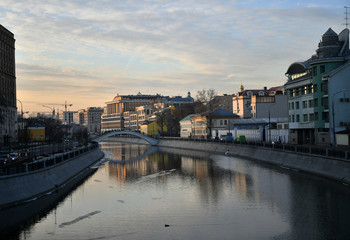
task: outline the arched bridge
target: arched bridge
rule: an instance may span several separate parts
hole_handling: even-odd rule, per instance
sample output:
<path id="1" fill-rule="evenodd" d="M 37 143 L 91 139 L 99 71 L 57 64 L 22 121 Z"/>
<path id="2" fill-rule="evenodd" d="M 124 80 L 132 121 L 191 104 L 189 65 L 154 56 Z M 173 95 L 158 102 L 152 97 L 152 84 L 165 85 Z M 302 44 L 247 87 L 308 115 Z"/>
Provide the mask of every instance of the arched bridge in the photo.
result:
<path id="1" fill-rule="evenodd" d="M 109 137 L 117 135 L 131 135 L 136 136 L 146 141 L 152 145 L 154 146 L 158 144 L 158 140 L 155 139 L 144 135 L 140 133 L 131 131 L 112 131 L 114 132 L 109 132 L 95 139 L 94 140 L 94 141 L 99 142 Z"/>

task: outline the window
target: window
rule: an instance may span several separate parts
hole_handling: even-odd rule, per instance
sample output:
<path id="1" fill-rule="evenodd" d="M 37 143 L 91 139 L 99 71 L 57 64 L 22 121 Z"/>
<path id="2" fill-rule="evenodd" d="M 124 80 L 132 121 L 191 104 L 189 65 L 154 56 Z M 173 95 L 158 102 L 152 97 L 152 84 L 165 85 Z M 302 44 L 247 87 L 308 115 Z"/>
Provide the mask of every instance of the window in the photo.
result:
<path id="1" fill-rule="evenodd" d="M 313 102 L 314 103 L 314 107 L 318 107 L 318 98 L 315 98 Z"/>
<path id="2" fill-rule="evenodd" d="M 329 120 L 329 113 L 327 112 L 323 112 L 322 115 L 322 120 L 326 121 L 327 123 Z"/>
<path id="3" fill-rule="evenodd" d="M 326 92 L 328 91 L 328 84 L 326 83 L 322 83 L 321 86 L 321 91 Z"/>
<path id="4" fill-rule="evenodd" d="M 314 121 L 314 114 L 312 112 L 309 116 L 309 120 L 312 121 Z"/>
<path id="5" fill-rule="evenodd" d="M 314 115 L 314 120 L 317 121 L 318 121 L 318 112 L 315 112 Z"/>
<path id="6" fill-rule="evenodd" d="M 320 68 L 320 73 L 324 73 L 325 71 L 325 65 L 321 65 Z"/>
<path id="7" fill-rule="evenodd" d="M 299 101 L 297 101 L 296 104 L 296 109 L 299 109 Z"/>
<path id="8" fill-rule="evenodd" d="M 295 122 L 295 117 L 296 116 L 292 115 L 292 122 Z"/>
<path id="9" fill-rule="evenodd" d="M 328 98 L 326 97 L 324 98 L 322 98 L 322 106 L 326 108 L 327 110 L 328 108 Z"/>
<path id="10" fill-rule="evenodd" d="M 296 122 L 300 122 L 300 115 L 296 115 Z"/>
<path id="11" fill-rule="evenodd" d="M 313 107 L 313 100 L 308 100 L 308 106 L 309 108 Z"/>
<path id="12" fill-rule="evenodd" d="M 308 114 L 303 114 L 303 120 L 304 122 L 308 122 Z"/>
<path id="13" fill-rule="evenodd" d="M 224 120 L 224 125 L 227 125 L 227 120 Z"/>
<path id="14" fill-rule="evenodd" d="M 294 102 L 292 102 L 292 108 L 294 111 Z"/>
<path id="15" fill-rule="evenodd" d="M 306 100 L 302 102 L 302 106 L 304 109 L 307 108 L 307 100 Z"/>
<path id="16" fill-rule="evenodd" d="M 313 76 L 316 76 L 317 74 L 317 67 L 315 67 L 317 66 L 313 67 L 312 73 L 313 71 Z"/>
<path id="17" fill-rule="evenodd" d="M 308 85 L 307 88 L 307 93 L 309 94 L 313 93 L 313 86 L 312 85 Z"/>
<path id="18" fill-rule="evenodd" d="M 317 84 L 314 84 L 313 87 L 313 92 L 316 93 L 317 91 L 317 87 L 318 89 Z"/>
<path id="19" fill-rule="evenodd" d="M 223 124 L 223 120 L 220 120 L 220 124 L 222 127 Z"/>

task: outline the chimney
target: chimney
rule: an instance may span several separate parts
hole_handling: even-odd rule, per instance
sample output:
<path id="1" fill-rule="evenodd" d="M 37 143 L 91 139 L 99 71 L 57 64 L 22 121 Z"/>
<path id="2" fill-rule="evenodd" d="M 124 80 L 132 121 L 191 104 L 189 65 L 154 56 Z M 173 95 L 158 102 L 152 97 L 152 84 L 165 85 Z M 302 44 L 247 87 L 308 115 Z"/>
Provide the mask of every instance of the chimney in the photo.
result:
<path id="1" fill-rule="evenodd" d="M 267 90 L 267 87 L 265 85 L 264 90 Z"/>

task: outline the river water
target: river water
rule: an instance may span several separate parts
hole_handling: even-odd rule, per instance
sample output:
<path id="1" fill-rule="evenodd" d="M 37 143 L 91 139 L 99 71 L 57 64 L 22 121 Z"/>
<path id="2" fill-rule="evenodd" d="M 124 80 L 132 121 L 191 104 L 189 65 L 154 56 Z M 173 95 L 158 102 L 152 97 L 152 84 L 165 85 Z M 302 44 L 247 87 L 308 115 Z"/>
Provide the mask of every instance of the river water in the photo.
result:
<path id="1" fill-rule="evenodd" d="M 95 173 L 60 202 L 54 204 L 50 210 L 37 216 L 11 236 L 15 239 L 154 239 L 333 239 L 350 239 L 350 189 L 342 184 L 297 172 L 258 163 L 250 160 L 200 152 L 166 148 L 157 148 L 148 146 L 122 143 L 102 143 L 101 147 L 105 153 L 104 163 L 100 165 Z"/>

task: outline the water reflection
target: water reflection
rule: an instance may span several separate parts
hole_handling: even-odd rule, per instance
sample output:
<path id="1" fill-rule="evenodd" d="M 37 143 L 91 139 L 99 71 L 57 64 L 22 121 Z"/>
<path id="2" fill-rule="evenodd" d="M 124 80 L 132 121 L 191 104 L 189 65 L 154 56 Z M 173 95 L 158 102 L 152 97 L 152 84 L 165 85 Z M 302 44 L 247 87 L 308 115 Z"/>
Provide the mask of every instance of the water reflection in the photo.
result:
<path id="1" fill-rule="evenodd" d="M 17 235 L 22 239 L 173 239 L 346 239 L 350 234 L 348 226 L 350 190 L 339 184 L 308 175 L 260 164 L 253 161 L 209 153 L 167 148 L 156 148 L 145 145 L 138 145 L 118 143 L 104 143 L 100 145 L 106 154 L 107 163 L 102 167 L 87 181 L 52 211 L 46 214 L 44 218 L 37 219 L 32 227 L 21 230 Z"/>

